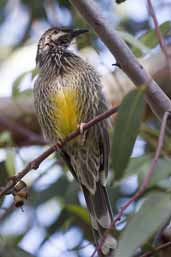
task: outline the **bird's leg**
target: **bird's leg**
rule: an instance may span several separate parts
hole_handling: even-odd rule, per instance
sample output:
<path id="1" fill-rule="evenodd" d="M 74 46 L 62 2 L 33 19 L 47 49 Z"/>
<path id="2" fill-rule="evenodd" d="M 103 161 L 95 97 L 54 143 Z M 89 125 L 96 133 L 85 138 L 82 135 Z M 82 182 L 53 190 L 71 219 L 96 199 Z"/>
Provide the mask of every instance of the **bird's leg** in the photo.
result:
<path id="1" fill-rule="evenodd" d="M 87 134 L 85 130 L 84 132 L 84 127 L 86 123 L 82 123 L 81 121 L 81 123 L 77 125 L 78 130 L 79 129 L 81 137 L 81 145 L 84 145 L 86 140 L 86 136 Z"/>
<path id="2" fill-rule="evenodd" d="M 58 139 L 56 142 L 56 144 L 54 146 L 56 151 L 57 151 L 62 148 L 63 144 L 63 143 L 62 139 Z"/>
<path id="3" fill-rule="evenodd" d="M 81 136 L 82 135 L 83 135 L 85 131 L 84 132 L 84 127 L 86 123 L 82 123 L 82 122 L 76 126 L 79 128 Z"/>

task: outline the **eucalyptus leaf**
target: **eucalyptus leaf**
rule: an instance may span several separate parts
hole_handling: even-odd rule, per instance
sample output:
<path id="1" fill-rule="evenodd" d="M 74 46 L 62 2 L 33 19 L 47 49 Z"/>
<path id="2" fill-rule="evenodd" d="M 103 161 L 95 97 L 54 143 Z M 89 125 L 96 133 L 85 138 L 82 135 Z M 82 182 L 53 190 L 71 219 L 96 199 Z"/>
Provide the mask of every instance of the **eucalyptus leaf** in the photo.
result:
<path id="1" fill-rule="evenodd" d="M 17 77 L 13 83 L 12 90 L 12 97 L 15 98 L 20 95 L 20 85 L 25 76 L 29 73 L 28 71 L 21 74 L 21 75 Z"/>
<path id="2" fill-rule="evenodd" d="M 153 186 L 158 185 L 162 180 L 167 179 L 171 176 L 171 160 L 169 159 L 165 160 L 163 159 L 159 159 L 153 175 L 151 178 L 148 186 L 150 187 Z M 149 165 L 148 168 L 144 169 L 143 172 L 139 173 L 138 180 L 139 178 L 139 183 L 141 184 L 145 176 L 146 176 L 149 169 Z"/>
<path id="3" fill-rule="evenodd" d="M 150 164 L 151 159 L 152 161 L 152 156 L 148 154 L 146 155 L 134 158 L 131 158 L 131 159 L 127 168 L 125 171 L 125 177 L 129 177 L 128 176 L 141 174 L 143 172 L 144 174 L 144 170 L 147 170 Z"/>
<path id="4" fill-rule="evenodd" d="M 155 47 L 159 44 L 159 39 L 156 33 L 155 29 L 152 29 L 150 30 L 137 39 L 139 41 L 140 45 L 142 44 L 144 46 L 148 49 L 148 48 L 151 49 Z M 163 37 L 166 37 L 167 35 L 171 30 L 171 22 L 169 21 L 167 21 L 163 23 L 159 26 L 159 28 Z M 132 50 L 137 57 L 139 57 L 143 55 L 144 53 L 143 48 L 138 46 L 139 45 L 131 44 L 133 46 L 132 49 Z"/>
<path id="5" fill-rule="evenodd" d="M 6 164 L 5 161 L 1 161 L 0 164 L 0 187 L 6 186 L 5 185 L 6 183 L 9 177 L 9 176 L 8 172 L 6 168 Z M 1 197 L 0 200 L 0 208 L 3 202 L 4 197 Z"/>
<path id="6" fill-rule="evenodd" d="M 15 174 L 15 154 L 13 149 L 12 148 L 8 148 L 6 151 L 6 163 L 5 161 L 6 165 L 6 168 L 9 175 L 10 176 L 14 176 Z"/>
<path id="7" fill-rule="evenodd" d="M 4 186 L 7 181 L 9 177 L 9 176 L 8 172 L 6 168 L 6 164 L 5 161 L 1 161 L 0 164 L 0 187 Z"/>
<path id="8" fill-rule="evenodd" d="M 123 40 L 130 44 L 134 53 L 135 54 L 139 56 L 147 54 L 149 52 L 150 48 L 148 48 L 145 44 L 141 42 L 142 41 L 138 39 L 133 36 L 129 33 L 124 31 L 117 31 L 119 35 L 120 35 Z"/>
<path id="9" fill-rule="evenodd" d="M 146 242 L 159 228 L 169 217 L 171 213 L 171 197 L 169 194 L 163 193 L 154 193 L 150 195 L 149 195 L 147 199 L 146 199 L 140 209 L 133 217 L 128 224 L 126 228 L 122 234 L 120 239 L 118 243 L 118 246 L 115 257 L 132 257 L 135 252 L 135 250 Z"/>
<path id="10" fill-rule="evenodd" d="M 116 180 L 121 179 L 124 174 L 124 172 L 128 164 L 130 156 L 132 152 L 136 138 L 138 134 L 139 129 L 141 122 L 142 115 L 144 110 L 144 91 L 145 91 L 144 87 L 139 88 L 141 89 L 137 89 L 130 92 L 124 99 L 119 109 L 118 116 L 116 120 L 116 122 L 112 139 L 112 152 L 111 150 L 112 156 L 112 166 Z"/>
<path id="11" fill-rule="evenodd" d="M 83 221 L 89 225 L 90 225 L 90 221 L 88 213 L 86 209 L 80 206 L 76 205 L 69 205 L 65 207 L 67 208 L 65 209 L 70 210 L 68 211 L 82 219 Z"/>
<path id="12" fill-rule="evenodd" d="M 12 141 L 11 135 L 9 131 L 5 131 L 1 133 L 0 136 L 0 144 L 10 144 Z"/>
<path id="13" fill-rule="evenodd" d="M 25 251 L 19 247 L 15 247 L 10 244 L 5 242 L 6 241 L 1 239 L 0 242 L 0 256 L 7 257 L 34 257 L 33 255 Z"/>
<path id="14" fill-rule="evenodd" d="M 38 74 L 38 70 L 37 68 L 33 68 L 35 69 L 24 72 L 19 76 L 17 77 L 13 83 L 12 90 L 12 97 L 15 98 L 21 95 L 24 95 L 28 96 L 32 95 L 32 91 L 31 89 L 27 89 L 22 91 L 20 89 L 20 85 L 22 81 L 25 77 L 26 75 L 31 74 L 32 79 Z"/>

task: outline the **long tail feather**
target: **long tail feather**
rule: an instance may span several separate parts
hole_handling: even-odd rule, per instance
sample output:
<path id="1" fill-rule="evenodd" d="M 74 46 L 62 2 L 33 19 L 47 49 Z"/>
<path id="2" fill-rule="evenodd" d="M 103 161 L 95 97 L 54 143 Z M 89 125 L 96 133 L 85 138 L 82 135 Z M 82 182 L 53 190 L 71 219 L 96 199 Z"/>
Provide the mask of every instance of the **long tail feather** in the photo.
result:
<path id="1" fill-rule="evenodd" d="M 90 215 L 92 225 L 96 243 L 97 246 L 99 242 L 102 238 L 106 229 L 109 228 L 113 219 L 112 211 L 105 186 L 101 185 L 100 182 L 97 182 L 96 191 L 94 195 L 89 192 L 84 186 L 82 187 L 86 202 Z M 105 240 L 103 245 L 101 249 L 98 253 L 100 257 L 104 256 L 107 257 L 114 257 L 114 251 L 116 247 L 116 241 L 114 237 L 110 234 L 109 234 Z"/>

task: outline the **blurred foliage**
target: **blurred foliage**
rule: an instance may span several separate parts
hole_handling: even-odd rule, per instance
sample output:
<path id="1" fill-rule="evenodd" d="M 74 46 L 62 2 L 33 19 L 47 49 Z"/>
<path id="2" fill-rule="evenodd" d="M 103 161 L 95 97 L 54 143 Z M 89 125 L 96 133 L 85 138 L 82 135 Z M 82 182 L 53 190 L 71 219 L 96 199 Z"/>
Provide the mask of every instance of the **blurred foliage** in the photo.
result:
<path id="1" fill-rule="evenodd" d="M 131 257 L 133 252 L 149 238 L 156 230 L 158 228 L 169 218 L 171 211 L 170 195 L 169 194 L 161 193 L 151 193 L 153 194 L 149 194 L 138 212 L 134 215 L 124 231 L 121 236 L 121 240 L 120 240 L 116 254 L 116 257 Z M 136 232 L 135 230 L 136 227 Z"/>
<path id="2" fill-rule="evenodd" d="M 0 240 L 0 256 L 7 257 L 32 257 L 34 256 L 26 252 L 22 249 L 18 247 L 13 247 L 12 245 L 8 244 L 7 245 L 4 241 Z"/>
<path id="3" fill-rule="evenodd" d="M 47 251 L 46 245 L 51 243 L 56 244 L 55 256 L 67 256 L 59 248 L 60 234 L 64 237 L 71 231 L 77 230 L 76 235 L 68 240 L 65 249 L 67 251 L 71 242 L 70 256 L 89 256 L 86 251 L 85 243 L 93 244 L 92 233 L 88 214 L 83 202 L 81 193 L 78 185 L 68 173 L 65 165 L 57 156 L 47 159 L 47 163 L 54 162 L 47 168 L 46 162 L 41 165 L 40 172 L 30 174 L 32 179 L 28 180 L 29 198 L 24 207 L 24 212 L 13 207 L 13 201 L 9 195 L 0 200 L 1 205 L 0 216 L 0 231 L 2 238 L 0 242 L 0 256 L 7 257 L 19 257 L 44 256 L 41 251 Z M 118 212 L 121 205 L 134 194 L 142 182 L 147 173 L 156 148 L 160 129 L 159 123 L 155 120 L 145 121 L 142 117 L 144 110 L 144 86 L 139 90 L 134 90 L 125 97 L 121 105 L 111 138 L 112 148 L 110 159 L 110 164 L 108 189 L 114 214 Z M 163 149 L 154 174 L 147 189 L 141 198 L 137 201 L 124 213 L 124 217 L 117 223 L 115 235 L 119 240 L 119 245 L 116 257 L 131 257 L 137 248 L 149 250 L 154 240 L 156 232 L 171 214 L 170 202 L 171 178 L 171 146 L 170 135 L 166 133 Z M 0 0 L 0 28 L 4 30 L 4 25 L 13 13 L 14 8 L 23 8 L 28 16 L 28 21 L 22 29 L 22 35 L 17 39 L 0 46 L 0 62 L 2 66 L 5 59 L 19 48 L 35 41 L 35 33 L 37 41 L 40 35 L 39 26 L 45 29 L 50 26 L 62 26 L 85 27 L 90 29 L 90 33 L 78 40 L 77 45 L 79 49 L 88 46 L 93 46 L 100 54 L 104 49 L 96 35 L 71 5 L 68 0 L 32 0 L 8 1 Z M 119 34 L 127 43 L 138 57 L 143 57 L 147 54 L 151 54 L 154 49 L 159 45 L 155 30 L 151 28 L 148 16 L 141 21 L 126 15 L 121 16 L 117 13 L 117 21 L 115 21 L 115 27 Z M 0 133 L 0 145 L 8 145 L 8 148 L 0 149 L 4 152 L 0 158 L 0 188 L 4 185 L 9 177 L 28 163 L 35 155 L 34 148 L 22 149 L 11 147 L 12 138 L 9 131 Z M 11 93 L 14 102 L 17 97 L 24 95 L 31 97 L 33 92 L 30 88 L 22 89 L 23 82 L 28 76 L 31 82 L 37 74 L 37 70 L 33 69 L 21 73 L 13 82 Z M 22 249 L 27 248 L 31 249 L 32 239 L 29 235 L 36 226 L 41 232 L 41 236 L 38 236 L 37 242 L 33 256 Z M 160 24 L 161 34 L 166 38 L 170 33 L 170 20 Z M 109 10 L 104 1 L 99 1 L 112 19 L 115 15 L 114 10 Z M 121 0 L 112 2 L 123 3 L 117 6 L 122 6 L 132 0 Z M 44 147 L 37 147 L 36 154 L 43 151 Z M 13 233 L 12 229 L 16 222 L 18 227 Z M 18 31 L 20 20 L 15 25 Z M 137 146 L 140 141 L 144 142 L 142 146 Z M 133 153 L 141 149 L 139 154 Z M 53 239 L 57 236 L 57 240 Z"/>

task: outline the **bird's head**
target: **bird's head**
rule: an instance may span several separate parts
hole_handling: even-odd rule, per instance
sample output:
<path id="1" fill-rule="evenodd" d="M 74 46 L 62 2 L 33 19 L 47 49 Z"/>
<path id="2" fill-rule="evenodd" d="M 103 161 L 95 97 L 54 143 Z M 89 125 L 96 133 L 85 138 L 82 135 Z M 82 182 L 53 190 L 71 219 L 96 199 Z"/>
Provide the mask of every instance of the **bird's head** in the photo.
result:
<path id="1" fill-rule="evenodd" d="M 68 46 L 69 46 L 73 39 L 82 34 L 89 31 L 86 29 L 76 29 L 60 28 L 54 27 L 56 28 L 51 28 L 46 31 L 41 37 L 38 44 L 37 54 L 36 59 L 36 63 L 41 66 L 41 61 L 45 58 L 42 58 L 48 55 L 49 56 L 60 57 L 65 51 Z"/>

